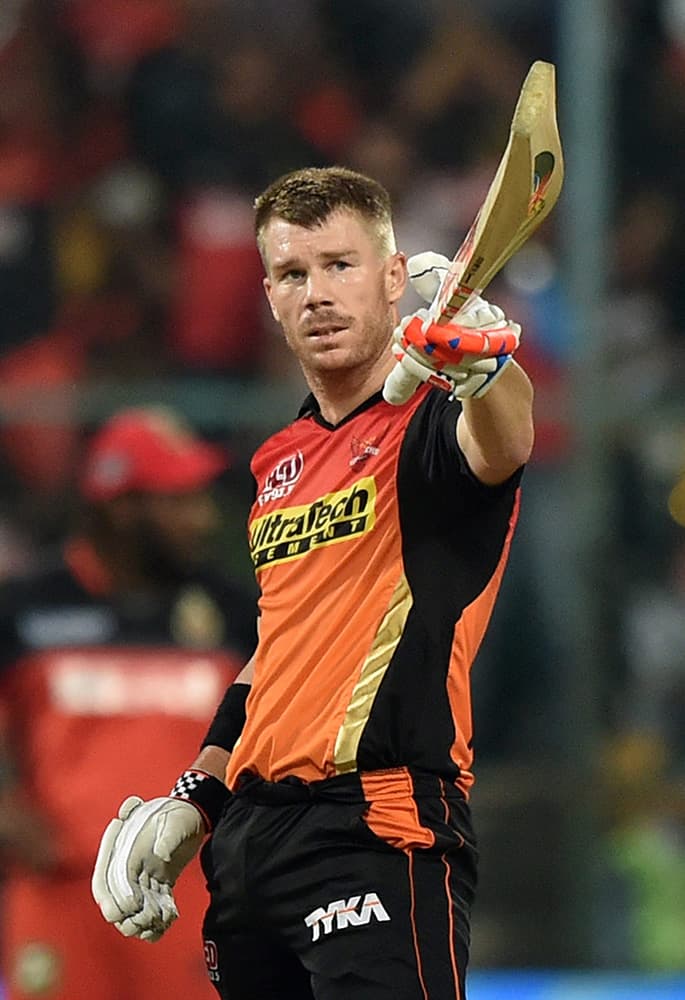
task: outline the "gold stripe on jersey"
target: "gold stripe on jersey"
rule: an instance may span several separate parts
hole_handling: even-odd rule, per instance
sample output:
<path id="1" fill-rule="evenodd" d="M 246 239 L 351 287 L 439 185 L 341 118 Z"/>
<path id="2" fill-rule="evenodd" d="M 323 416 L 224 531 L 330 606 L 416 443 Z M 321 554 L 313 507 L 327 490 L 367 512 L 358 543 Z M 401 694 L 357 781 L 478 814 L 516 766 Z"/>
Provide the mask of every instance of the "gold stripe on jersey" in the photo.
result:
<path id="1" fill-rule="evenodd" d="M 376 515 L 376 483 L 374 477 L 365 477 L 348 487 L 325 495 L 305 505 L 277 509 L 251 521 L 249 542 L 251 556 L 256 570 L 303 557 L 313 549 L 338 543 L 368 532 L 374 527 Z"/>
<path id="2" fill-rule="evenodd" d="M 401 637 L 413 602 L 411 591 L 406 577 L 403 573 L 394 591 L 352 692 L 345 716 L 336 738 L 334 753 L 334 764 L 338 774 L 356 770 L 358 749 L 362 734 L 371 712 L 375 697 Z"/>

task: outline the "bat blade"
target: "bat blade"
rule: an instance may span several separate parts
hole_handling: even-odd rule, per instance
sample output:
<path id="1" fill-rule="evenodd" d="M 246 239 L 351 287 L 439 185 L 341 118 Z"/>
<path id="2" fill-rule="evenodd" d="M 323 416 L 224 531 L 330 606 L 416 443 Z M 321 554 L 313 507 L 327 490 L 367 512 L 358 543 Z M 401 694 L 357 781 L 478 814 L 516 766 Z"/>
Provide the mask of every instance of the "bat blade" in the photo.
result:
<path id="1" fill-rule="evenodd" d="M 429 310 L 433 323 L 446 324 L 477 296 L 544 221 L 556 203 L 562 188 L 564 172 L 563 155 L 556 114 L 556 74 L 554 64 L 537 60 L 532 65 L 523 83 L 513 115 L 507 144 L 483 203 L 475 219 L 457 252 Z M 410 397 L 419 381 L 397 364 L 386 380 L 383 397 L 398 406 Z"/>
<path id="2" fill-rule="evenodd" d="M 482 206 L 454 259 L 431 308 L 432 319 L 445 323 L 454 317 L 473 295 L 479 294 L 541 224 L 555 205 L 561 191 L 564 171 L 563 156 L 556 115 L 555 67 L 550 63 L 538 61 L 531 66 L 522 86 L 512 120 L 508 142 Z"/>

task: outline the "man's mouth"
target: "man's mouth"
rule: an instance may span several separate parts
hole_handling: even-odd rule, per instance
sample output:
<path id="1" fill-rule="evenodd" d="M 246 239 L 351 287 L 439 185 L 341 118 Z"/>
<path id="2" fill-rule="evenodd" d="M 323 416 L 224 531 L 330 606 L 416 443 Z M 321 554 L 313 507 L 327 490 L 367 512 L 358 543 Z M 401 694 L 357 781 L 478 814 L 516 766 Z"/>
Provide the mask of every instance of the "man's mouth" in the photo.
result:
<path id="1" fill-rule="evenodd" d="M 334 336 L 336 334 L 341 332 L 346 329 L 346 325 L 323 325 L 307 330 L 307 336 L 314 338 L 323 339 Z"/>

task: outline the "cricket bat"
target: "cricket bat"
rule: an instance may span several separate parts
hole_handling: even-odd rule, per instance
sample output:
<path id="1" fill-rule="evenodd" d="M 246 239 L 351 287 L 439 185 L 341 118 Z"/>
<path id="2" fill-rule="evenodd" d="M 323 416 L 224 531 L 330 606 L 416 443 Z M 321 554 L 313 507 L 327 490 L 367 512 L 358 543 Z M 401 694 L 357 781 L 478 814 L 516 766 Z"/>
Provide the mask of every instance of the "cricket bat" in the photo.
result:
<path id="1" fill-rule="evenodd" d="M 441 326 L 459 317 L 460 311 L 478 295 L 543 222 L 556 203 L 563 184 L 563 156 L 556 115 L 555 67 L 550 62 L 536 61 L 532 65 L 523 83 L 514 112 L 507 145 L 485 199 L 453 260 L 429 309 L 429 318 Z M 383 391 L 386 401 L 399 406 L 413 394 L 419 382 L 398 363 L 386 380 Z M 461 349 L 469 353 L 482 353 L 485 343 L 483 335 L 474 330 L 461 337 Z"/>

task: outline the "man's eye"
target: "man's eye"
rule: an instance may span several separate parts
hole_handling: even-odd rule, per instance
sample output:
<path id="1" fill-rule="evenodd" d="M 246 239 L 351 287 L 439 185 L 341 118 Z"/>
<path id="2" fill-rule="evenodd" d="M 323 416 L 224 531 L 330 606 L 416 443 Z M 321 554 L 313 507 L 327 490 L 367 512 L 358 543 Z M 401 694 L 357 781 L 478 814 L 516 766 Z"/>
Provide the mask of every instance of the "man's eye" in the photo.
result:
<path id="1" fill-rule="evenodd" d="M 346 270 L 351 266 L 348 261 L 340 260 L 333 262 L 334 269 L 338 271 L 342 271 Z"/>
<path id="2" fill-rule="evenodd" d="M 304 276 L 304 272 L 299 269 L 291 269 L 283 274 L 283 279 L 285 280 L 296 281 L 301 280 Z"/>

